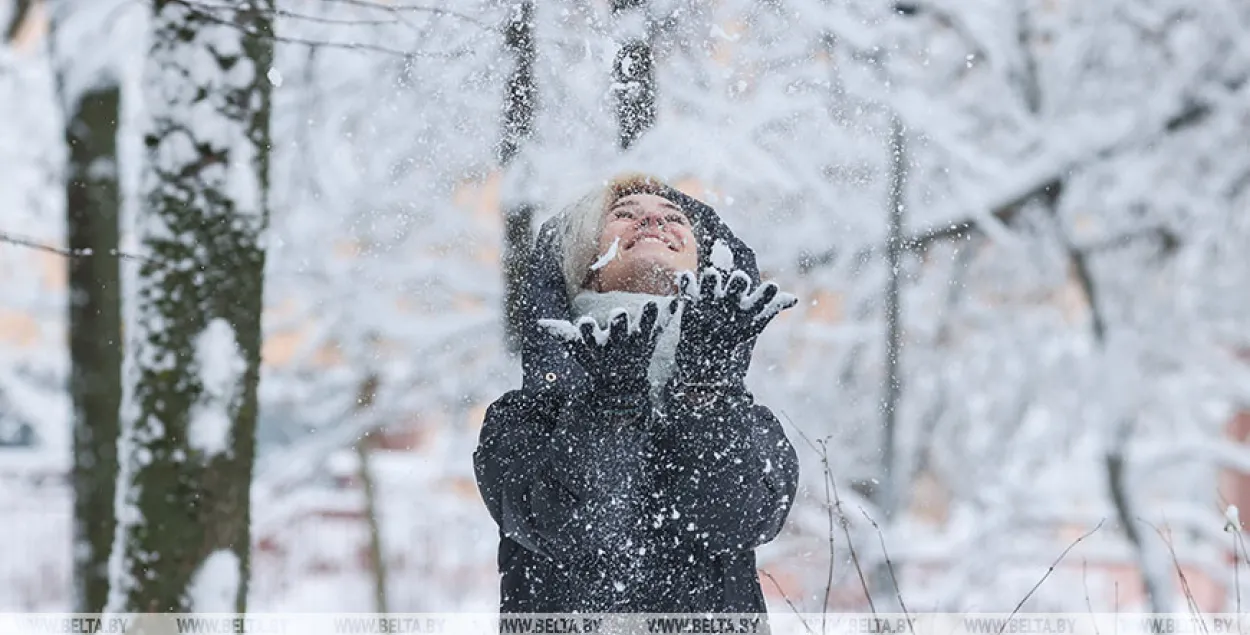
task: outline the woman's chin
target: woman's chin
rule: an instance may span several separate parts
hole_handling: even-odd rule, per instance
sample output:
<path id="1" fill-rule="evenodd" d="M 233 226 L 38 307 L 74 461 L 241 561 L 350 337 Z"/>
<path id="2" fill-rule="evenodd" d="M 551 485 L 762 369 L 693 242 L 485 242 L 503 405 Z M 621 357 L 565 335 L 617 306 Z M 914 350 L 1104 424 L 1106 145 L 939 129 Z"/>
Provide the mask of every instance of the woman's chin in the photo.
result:
<path id="1" fill-rule="evenodd" d="M 621 291 L 659 295 L 670 295 L 676 292 L 676 277 L 679 271 L 669 259 L 632 259 L 627 263 L 619 263 L 627 266 L 614 273 L 618 275 L 606 275 L 601 278 L 603 291 Z"/>

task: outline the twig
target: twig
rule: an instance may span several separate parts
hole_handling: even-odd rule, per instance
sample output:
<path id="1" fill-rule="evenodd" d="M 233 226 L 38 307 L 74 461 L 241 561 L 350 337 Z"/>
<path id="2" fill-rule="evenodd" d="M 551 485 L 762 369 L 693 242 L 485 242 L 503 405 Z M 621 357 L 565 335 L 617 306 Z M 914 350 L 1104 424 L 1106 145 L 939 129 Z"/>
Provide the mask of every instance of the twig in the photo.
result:
<path id="1" fill-rule="evenodd" d="M 4 232 L 0 232 L 0 241 L 51 253 L 71 258 L 88 256 L 92 253 L 90 249 L 84 249 L 74 250 L 46 245 L 37 242 L 31 239 L 21 238 Z"/>
<path id="2" fill-rule="evenodd" d="M 1241 603 L 1240 580 L 1239 572 L 1240 570 L 1240 551 L 1236 538 L 1233 543 L 1234 551 L 1234 578 L 1235 584 L 1236 612 L 1238 615 L 1238 632 L 1241 632 L 1240 624 L 1241 622 Z"/>
<path id="3" fill-rule="evenodd" d="M 443 59 L 454 59 L 461 56 L 464 52 L 456 53 L 443 52 L 435 53 L 414 51 L 406 51 L 373 44 L 344 42 L 321 41 L 254 31 L 232 21 L 221 18 L 195 7 L 190 0 L 169 0 L 184 6 L 194 15 L 207 21 L 236 29 L 248 36 L 284 43 L 315 47 L 333 48 L 356 51 L 381 53 L 405 59 L 420 57 Z"/>
<path id="4" fill-rule="evenodd" d="M 321 0 L 325 2 L 331 2 L 388 12 L 400 17 L 403 12 L 424 12 L 456 18 L 475 25 L 489 32 L 497 33 L 498 29 L 494 26 L 480 21 L 469 15 L 443 8 L 417 5 L 383 4 L 366 0 Z"/>
<path id="5" fill-rule="evenodd" d="M 1088 613 L 1093 617 L 1094 614 L 1089 594 L 1089 589 L 1087 579 L 1087 568 L 1088 560 L 1083 558 L 1082 561 L 1082 583 L 1084 591 L 1084 595 Z M 1100 635 L 1097 625 L 1097 620 L 1094 620 L 1094 627 L 1095 635 Z"/>
<path id="6" fill-rule="evenodd" d="M 883 533 L 877 522 L 861 507 L 860 511 L 877 532 L 887 568 L 896 593 L 896 597 L 903 612 L 907 620 L 909 630 L 914 634 L 914 627 L 913 622 L 902 596 L 901 589 L 896 576 L 894 567 L 887 548 Z"/>
<path id="7" fill-rule="evenodd" d="M 829 561 L 825 588 L 822 600 L 822 633 L 826 632 L 825 616 L 828 611 L 828 604 L 832 586 L 835 559 L 834 538 L 834 510 L 830 490 L 830 467 L 828 463 L 827 449 L 822 438 L 821 443 L 821 459 L 822 459 L 825 502 L 828 520 L 828 535 Z"/>
<path id="8" fill-rule="evenodd" d="M 69 258 L 80 258 L 92 256 L 94 252 L 90 249 L 70 249 L 47 245 L 30 238 L 21 237 L 7 232 L 0 232 L 0 242 L 12 244 L 50 253 Z M 120 258 L 142 261 L 152 261 L 146 257 L 123 252 L 114 249 L 109 251 L 109 255 L 114 255 Z"/>
<path id="9" fill-rule="evenodd" d="M 1241 565 L 1244 558 L 1247 563 L 1250 563 L 1250 555 L 1246 551 L 1243 532 L 1238 509 L 1238 515 L 1234 524 L 1231 518 L 1224 529 L 1233 533 L 1234 540 L 1233 544 L 1234 550 L 1234 571 L 1236 602 L 1236 611 L 1238 615 L 1239 632 L 1241 632 L 1241 597 L 1239 575 Z M 1217 494 L 1224 509 L 1223 515 L 1227 516 L 1227 510 L 1233 505 L 1217 490 Z"/>
<path id="10" fill-rule="evenodd" d="M 799 427 L 794 425 L 788 414 L 781 410 L 782 415 L 808 446 L 821 456 L 827 488 L 831 490 L 834 502 L 834 508 L 842 520 L 840 524 L 847 542 L 852 561 L 871 611 L 875 617 L 877 613 L 871 594 L 849 531 L 849 524 L 843 511 L 839 493 L 828 462 L 827 450 L 824 445 L 824 440 L 821 440 L 819 447 Z M 829 593 L 828 587 L 826 593 L 826 606 Z M 824 628 L 823 617 L 822 618 L 822 633 Z"/>
<path id="11" fill-rule="evenodd" d="M 268 12 L 274 16 L 321 24 L 344 26 L 379 26 L 397 24 L 399 20 L 393 19 L 369 19 L 365 20 L 333 18 L 300 13 L 276 7 Z M 200 0 L 183 0 L 185 4 L 193 4 L 206 10 L 222 10 L 235 11 L 238 7 L 228 4 L 214 4 Z"/>
<path id="12" fill-rule="evenodd" d="M 1198 615 L 1204 633 L 1209 633 L 1205 620 L 1188 583 L 1187 577 L 1184 572 L 1171 542 L 1163 533 L 1158 526 L 1138 517 L 1137 519 L 1154 529 L 1166 546 L 1167 546 L 1185 594 L 1186 600 L 1191 610 Z"/>
<path id="13" fill-rule="evenodd" d="M 1047 571 L 1020 601 L 1015 607 L 1007 619 L 1000 628 L 998 632 L 1001 635 L 1007 624 L 1020 610 L 1036 591 L 1054 571 L 1057 566 L 1070 551 L 1078 544 L 1100 529 L 1105 521 L 1105 519 L 1099 522 L 1094 528 L 1079 537 L 1066 547 L 1056 559 L 1052 562 Z"/>
<path id="14" fill-rule="evenodd" d="M 782 596 L 783 599 L 798 618 L 808 632 L 813 635 L 816 635 L 804 618 L 802 614 L 788 596 L 772 574 L 760 568 L 759 572 L 770 580 Z"/>
<path id="15" fill-rule="evenodd" d="M 869 586 L 860 563 L 849 533 L 849 524 L 845 513 L 842 508 L 842 503 L 836 487 L 836 483 L 830 474 L 828 478 L 832 486 L 836 510 L 841 518 L 841 525 L 848 543 L 848 548 L 852 557 L 852 561 L 860 581 L 871 611 L 874 616 L 878 614 L 871 593 Z"/>

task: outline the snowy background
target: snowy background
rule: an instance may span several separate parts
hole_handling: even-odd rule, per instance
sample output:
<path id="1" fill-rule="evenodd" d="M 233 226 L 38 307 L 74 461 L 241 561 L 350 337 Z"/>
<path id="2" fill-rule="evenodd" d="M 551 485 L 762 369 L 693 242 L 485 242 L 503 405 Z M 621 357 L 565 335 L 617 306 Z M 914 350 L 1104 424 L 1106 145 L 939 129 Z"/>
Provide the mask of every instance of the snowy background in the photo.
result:
<path id="1" fill-rule="evenodd" d="M 272 180 L 259 445 L 254 496 L 252 610 L 370 610 L 373 596 L 355 439 L 377 429 L 370 465 L 377 482 L 392 611 L 491 610 L 497 601 L 496 530 L 477 494 L 470 460 L 486 405 L 519 382 L 519 365 L 503 345 L 502 208 L 518 200 L 537 204 L 539 223 L 570 197 L 615 171 L 642 168 L 710 202 L 758 253 L 762 271 L 802 299 L 762 336 L 748 384 L 781 417 L 804 462 L 801 497 L 782 536 L 759 553 L 772 610 L 865 607 L 855 564 L 870 571 L 888 554 L 910 609 L 1009 610 L 1027 596 L 1036 609 L 1142 609 L 1142 567 L 1159 575 L 1175 607 L 1192 598 L 1205 610 L 1240 608 L 1240 574 L 1247 561 L 1237 511 L 1250 497 L 1250 171 L 1250 4 L 1233 0 L 979 0 L 948 4 L 867 0 L 651 0 L 622 18 L 603 2 L 543 1 L 536 11 L 538 112 L 533 136 L 505 171 L 496 157 L 509 57 L 500 32 L 512 2 L 460 0 L 441 9 L 384 0 L 289 0 L 280 4 L 274 87 Z M 46 8 L 40 1 L 0 57 L 0 369 L 0 610 L 62 610 L 69 604 L 71 541 L 65 258 L 14 242 L 64 245 L 62 112 L 50 61 L 54 54 L 84 50 L 103 67 L 67 81 L 88 83 L 95 72 L 114 72 L 135 87 L 144 53 L 142 3 L 93 0 L 78 28 L 49 43 Z M 882 472 L 886 325 L 892 121 L 903 129 L 905 255 L 899 267 L 902 339 L 894 469 Z M 624 154 L 617 147 L 611 60 L 646 17 L 657 61 L 657 124 Z M 1127 492 L 1144 541 L 1126 541 L 1108 484 L 1107 455 L 1124 456 Z M 133 192 L 134 125 L 142 105 L 128 100 L 122 122 L 123 180 Z M 883 478 L 897 484 L 901 499 L 888 520 L 871 500 Z M 356 403 L 365 384 L 375 389 L 369 409 Z M 0 25 L 13 7 L 0 1 Z"/>

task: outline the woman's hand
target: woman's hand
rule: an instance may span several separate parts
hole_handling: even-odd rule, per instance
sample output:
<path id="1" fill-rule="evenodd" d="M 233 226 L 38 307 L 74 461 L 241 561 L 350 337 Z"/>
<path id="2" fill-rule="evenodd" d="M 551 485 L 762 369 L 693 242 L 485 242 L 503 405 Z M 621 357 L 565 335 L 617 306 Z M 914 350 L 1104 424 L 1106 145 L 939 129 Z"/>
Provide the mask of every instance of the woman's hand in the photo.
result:
<path id="1" fill-rule="evenodd" d="M 676 355 L 680 381 L 691 383 L 719 383 L 728 381 L 727 375 L 736 347 L 759 335 L 777 314 L 797 304 L 797 297 L 789 293 L 781 292 L 774 282 L 764 282 L 751 291 L 751 277 L 746 273 L 737 269 L 726 277 L 717 269 L 709 267 L 697 279 L 693 272 L 683 272 L 679 277 L 679 302 L 684 306 L 681 319 L 681 334 Z"/>
<path id="2" fill-rule="evenodd" d="M 625 309 L 614 309 L 606 328 L 600 326 L 593 317 L 587 316 L 579 319 L 575 324 L 564 320 L 539 320 L 539 326 L 562 340 L 567 351 L 590 375 L 597 397 L 619 402 L 629 397 L 639 396 L 645 399 L 648 389 L 647 372 L 660 330 L 657 326 L 659 307 L 655 301 L 644 303 L 637 321 L 631 321 Z M 670 303 L 670 311 L 675 310 L 677 302 Z"/>

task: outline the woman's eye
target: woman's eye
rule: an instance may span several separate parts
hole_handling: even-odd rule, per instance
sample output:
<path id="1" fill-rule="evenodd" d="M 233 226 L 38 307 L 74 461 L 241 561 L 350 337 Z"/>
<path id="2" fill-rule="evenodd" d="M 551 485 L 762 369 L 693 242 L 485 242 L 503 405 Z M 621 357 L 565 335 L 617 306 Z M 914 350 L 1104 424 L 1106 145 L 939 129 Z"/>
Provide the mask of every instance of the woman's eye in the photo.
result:
<path id="1" fill-rule="evenodd" d="M 680 224 L 684 225 L 687 223 L 687 219 L 683 216 L 678 214 L 671 214 L 666 218 L 666 222 L 671 222 Z"/>

